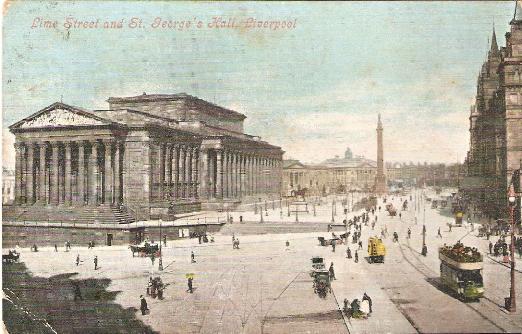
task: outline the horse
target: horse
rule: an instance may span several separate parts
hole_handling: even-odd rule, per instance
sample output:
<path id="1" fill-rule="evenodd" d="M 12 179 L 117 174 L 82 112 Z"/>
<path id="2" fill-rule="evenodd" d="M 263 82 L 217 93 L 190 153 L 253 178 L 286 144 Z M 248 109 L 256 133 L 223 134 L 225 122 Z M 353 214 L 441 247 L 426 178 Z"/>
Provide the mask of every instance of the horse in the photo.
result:
<path id="1" fill-rule="evenodd" d="M 308 190 L 308 188 L 304 188 L 297 190 L 293 190 L 291 191 L 291 195 L 292 197 L 296 197 L 301 196 L 305 201 L 305 197 Z"/>

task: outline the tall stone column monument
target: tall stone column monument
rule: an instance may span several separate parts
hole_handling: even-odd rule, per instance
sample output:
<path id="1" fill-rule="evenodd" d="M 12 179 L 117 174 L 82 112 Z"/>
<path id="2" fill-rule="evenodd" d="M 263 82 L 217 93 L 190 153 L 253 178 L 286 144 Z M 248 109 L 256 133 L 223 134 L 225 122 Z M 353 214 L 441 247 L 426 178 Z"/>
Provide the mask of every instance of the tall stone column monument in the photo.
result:
<path id="1" fill-rule="evenodd" d="M 375 178 L 375 185 L 374 190 L 376 195 L 383 195 L 387 193 L 386 177 L 384 173 L 383 145 L 383 128 L 381 120 L 380 114 L 378 115 L 377 136 L 377 174 Z"/>

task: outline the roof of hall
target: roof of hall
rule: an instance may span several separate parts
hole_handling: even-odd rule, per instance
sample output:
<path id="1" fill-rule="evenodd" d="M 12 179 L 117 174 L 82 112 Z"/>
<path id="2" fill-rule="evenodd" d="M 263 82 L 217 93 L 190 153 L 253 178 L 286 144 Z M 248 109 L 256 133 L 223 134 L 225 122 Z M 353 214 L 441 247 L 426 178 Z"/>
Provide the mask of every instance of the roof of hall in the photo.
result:
<path id="1" fill-rule="evenodd" d="M 116 126 L 138 127 L 157 126 L 167 128 L 191 135 L 196 135 L 204 137 L 213 137 L 228 138 L 245 142 L 255 142 L 258 147 L 273 149 L 280 149 L 280 147 L 272 145 L 258 137 L 209 125 L 204 122 L 198 121 L 178 121 L 141 111 L 129 109 L 89 110 L 59 102 L 55 102 L 49 106 L 9 126 L 10 130 L 21 130 L 20 127 L 25 123 L 37 118 L 41 115 L 56 109 L 64 109 L 79 115 L 98 121 L 100 124 Z"/>
<path id="2" fill-rule="evenodd" d="M 244 119 L 247 117 L 243 114 L 238 112 L 215 104 L 191 95 L 185 93 L 169 94 L 149 94 L 143 93 L 142 95 L 123 97 L 109 97 L 106 102 L 113 103 L 142 102 L 171 101 L 175 101 L 180 100 L 196 106 L 201 110 L 212 113 L 212 112 L 240 119 Z"/>

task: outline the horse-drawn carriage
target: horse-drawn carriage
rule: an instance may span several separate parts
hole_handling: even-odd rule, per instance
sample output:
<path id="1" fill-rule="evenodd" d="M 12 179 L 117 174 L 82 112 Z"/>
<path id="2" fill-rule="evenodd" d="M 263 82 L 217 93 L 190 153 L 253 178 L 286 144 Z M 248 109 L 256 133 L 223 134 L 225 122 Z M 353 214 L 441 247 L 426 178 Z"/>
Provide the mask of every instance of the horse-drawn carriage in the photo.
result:
<path id="1" fill-rule="evenodd" d="M 321 246 L 331 246 L 334 242 L 337 246 L 339 244 L 343 244 L 343 240 L 337 237 L 331 239 L 327 239 L 323 237 L 318 237 L 318 240 Z"/>
<path id="2" fill-rule="evenodd" d="M 2 262 L 8 263 L 12 263 L 17 262 L 19 261 L 20 253 L 19 253 L 15 250 L 9 250 L 7 254 L 2 254 Z"/>
<path id="3" fill-rule="evenodd" d="M 159 244 L 146 241 L 142 243 L 137 245 L 130 245 L 129 247 L 131 250 L 133 258 L 137 252 L 140 256 L 150 256 L 152 255 L 159 256 Z"/>
<path id="4" fill-rule="evenodd" d="M 329 271 L 325 269 L 313 269 L 310 274 L 313 279 L 313 283 L 314 293 L 318 294 L 320 298 L 325 298 L 328 292 L 331 292 L 331 287 L 330 280 Z"/>
<path id="5" fill-rule="evenodd" d="M 389 215 L 393 217 L 394 216 L 396 216 L 397 212 L 396 208 L 394 207 L 392 203 L 388 203 L 386 206 L 386 210 L 389 214 Z"/>

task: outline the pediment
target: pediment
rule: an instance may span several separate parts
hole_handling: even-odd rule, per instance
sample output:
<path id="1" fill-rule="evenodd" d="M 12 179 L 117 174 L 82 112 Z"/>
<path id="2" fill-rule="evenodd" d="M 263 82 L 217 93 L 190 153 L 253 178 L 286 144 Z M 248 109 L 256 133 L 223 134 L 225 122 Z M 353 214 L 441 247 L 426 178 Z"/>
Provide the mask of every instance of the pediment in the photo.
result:
<path id="1" fill-rule="evenodd" d="M 97 126 L 110 124 L 111 122 L 94 115 L 86 111 L 60 103 L 52 105 L 29 117 L 13 125 L 12 128 L 22 129 L 63 127 L 78 126 Z"/>

